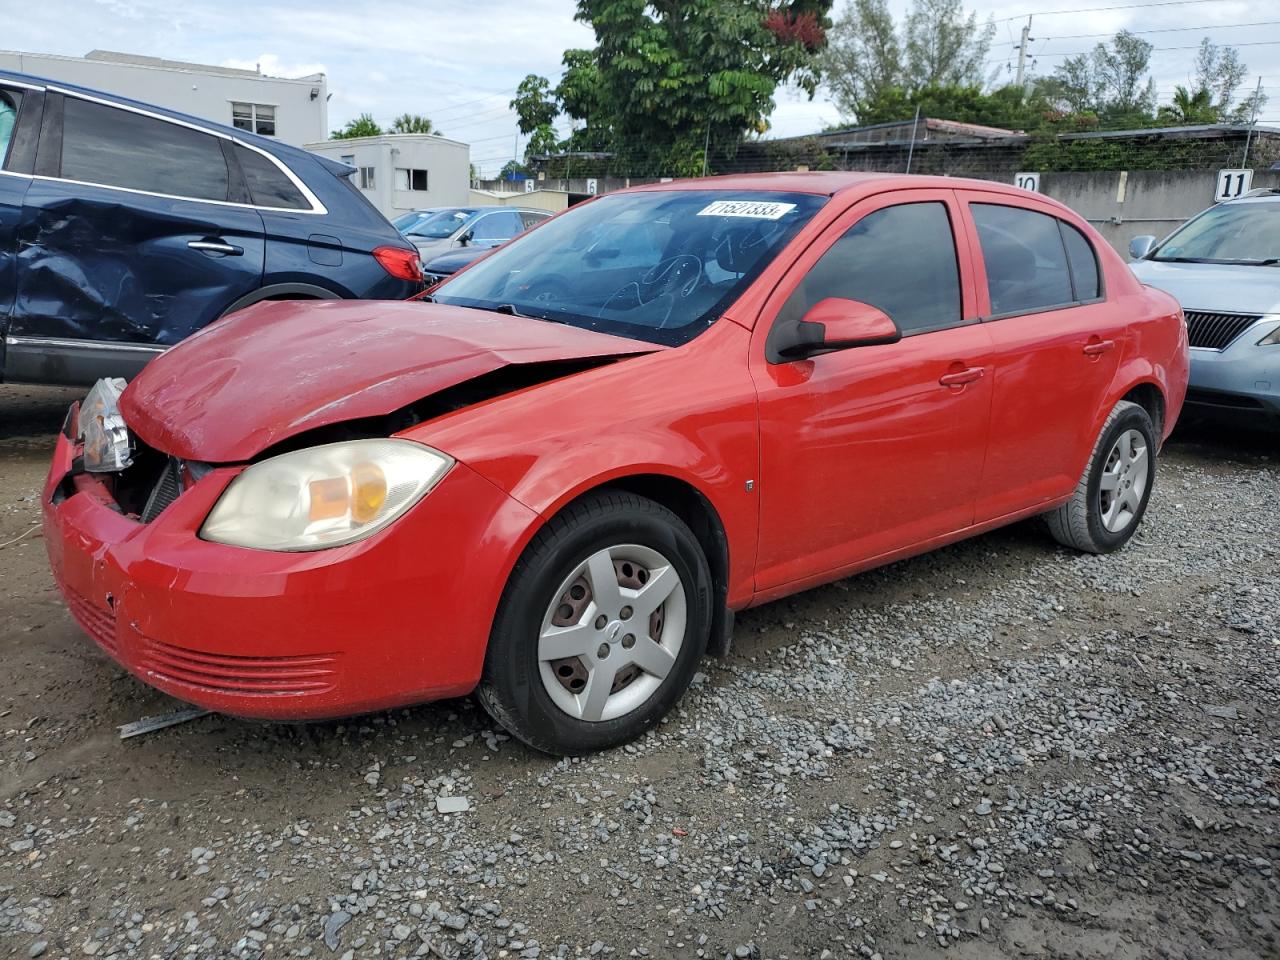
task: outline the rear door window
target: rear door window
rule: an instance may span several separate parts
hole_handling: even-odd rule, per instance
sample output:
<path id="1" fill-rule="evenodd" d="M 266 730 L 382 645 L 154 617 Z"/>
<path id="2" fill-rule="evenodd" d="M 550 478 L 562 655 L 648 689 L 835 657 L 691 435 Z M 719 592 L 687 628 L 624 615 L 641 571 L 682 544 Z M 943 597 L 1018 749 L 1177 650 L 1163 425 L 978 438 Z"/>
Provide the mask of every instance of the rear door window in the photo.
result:
<path id="1" fill-rule="evenodd" d="M 1100 273 L 1098 261 L 1092 246 L 1085 236 L 1074 226 L 1059 220 L 1059 226 L 1066 249 L 1073 285 L 1074 297 L 1076 301 L 1087 301 L 1096 299 L 1101 295 Z"/>
<path id="2" fill-rule="evenodd" d="M 962 322 L 961 294 L 955 242 L 946 206 L 938 201 L 894 205 L 869 213 L 850 228 L 812 268 L 788 300 L 779 318 L 789 322 L 800 319 L 814 304 L 831 297 L 861 301 L 877 307 L 895 321 L 904 336 L 956 326 Z"/>
<path id="3" fill-rule="evenodd" d="M 65 100 L 61 160 L 61 178 L 184 198 L 227 201 L 229 172 L 217 137 L 168 121 L 68 96 Z"/>
<path id="4" fill-rule="evenodd" d="M 998 316 L 1034 312 L 1071 304 L 1075 299 L 1063 236 L 1057 218 L 1024 208 L 974 202 L 970 207 L 977 229 L 986 271 L 992 314 Z"/>
<path id="5" fill-rule="evenodd" d="M 291 209 L 311 209 L 311 205 L 298 188 L 280 168 L 266 156 L 237 144 L 235 148 L 235 154 L 239 163 L 254 204 L 261 206 Z"/>
<path id="6" fill-rule="evenodd" d="M 513 211 L 504 211 L 485 215 L 477 220 L 472 230 L 472 240 L 504 240 L 513 237 L 524 229 L 519 214 Z"/>

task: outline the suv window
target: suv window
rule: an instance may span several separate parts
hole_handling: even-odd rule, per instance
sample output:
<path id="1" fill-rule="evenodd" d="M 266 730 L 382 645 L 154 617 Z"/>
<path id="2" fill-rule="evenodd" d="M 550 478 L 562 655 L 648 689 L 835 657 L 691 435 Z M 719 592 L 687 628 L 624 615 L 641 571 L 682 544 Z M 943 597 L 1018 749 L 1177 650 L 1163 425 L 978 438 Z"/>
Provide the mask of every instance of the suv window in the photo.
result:
<path id="1" fill-rule="evenodd" d="M 294 184 L 276 164 L 261 154 L 237 144 L 234 150 L 254 203 L 260 206 L 294 209 L 311 209 L 311 205 Z"/>
<path id="2" fill-rule="evenodd" d="M 167 121 L 67 96 L 64 107 L 61 176 L 66 179 L 188 198 L 225 201 L 228 197 L 228 170 L 217 137 Z"/>
<path id="3" fill-rule="evenodd" d="M 513 237 L 524 229 L 519 214 L 513 211 L 505 211 L 488 214 L 479 218 L 472 228 L 472 240 L 504 240 Z"/>
<path id="4" fill-rule="evenodd" d="M 0 89 L 0 168 L 6 161 L 21 99 L 21 94 L 16 91 Z"/>
<path id="5" fill-rule="evenodd" d="M 529 229 L 548 218 L 551 214 L 522 211 L 519 215 L 522 221 L 524 229 Z"/>
<path id="6" fill-rule="evenodd" d="M 996 316 L 1032 312 L 1071 304 L 1075 299 L 1063 236 L 1057 218 L 1023 208 L 992 204 L 976 203 L 971 205 L 985 264 L 992 312 Z M 1096 260 L 1094 274 L 1096 287 Z"/>
<path id="7" fill-rule="evenodd" d="M 963 317 L 955 242 L 946 206 L 940 202 L 919 202 L 888 207 L 868 214 L 847 231 L 812 268 L 788 300 L 779 317 L 790 323 L 799 321 L 812 305 L 831 297 L 856 300 L 873 305 L 892 317 L 904 336 L 958 325 Z"/>

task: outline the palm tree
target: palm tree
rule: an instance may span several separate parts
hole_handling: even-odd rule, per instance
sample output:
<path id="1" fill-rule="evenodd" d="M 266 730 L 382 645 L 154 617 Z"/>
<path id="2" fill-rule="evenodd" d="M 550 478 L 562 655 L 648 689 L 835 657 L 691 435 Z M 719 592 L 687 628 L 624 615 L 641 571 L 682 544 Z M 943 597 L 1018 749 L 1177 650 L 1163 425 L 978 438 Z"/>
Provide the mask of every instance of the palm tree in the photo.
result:
<path id="1" fill-rule="evenodd" d="M 1220 111 L 1213 105 L 1211 92 L 1204 87 L 1193 92 L 1179 84 L 1175 89 L 1171 104 L 1160 108 L 1158 118 L 1161 122 L 1171 125 L 1203 124 L 1214 123 L 1220 121 Z"/>
<path id="2" fill-rule="evenodd" d="M 437 132 L 430 120 L 424 116 L 405 113 L 395 119 L 392 124 L 392 132 L 399 133 L 430 134 Z"/>

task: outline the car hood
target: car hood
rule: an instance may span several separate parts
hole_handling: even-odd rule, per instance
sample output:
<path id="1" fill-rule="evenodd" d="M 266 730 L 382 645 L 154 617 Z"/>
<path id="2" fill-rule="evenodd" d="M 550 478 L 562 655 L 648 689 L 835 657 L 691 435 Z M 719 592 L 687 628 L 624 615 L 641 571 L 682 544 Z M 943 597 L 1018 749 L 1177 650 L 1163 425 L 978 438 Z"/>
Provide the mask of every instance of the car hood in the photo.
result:
<path id="1" fill-rule="evenodd" d="M 665 348 L 561 324 L 427 302 L 349 301 L 304 302 L 276 301 L 254 305 L 208 327 L 150 363 L 122 394 L 121 410 L 130 429 L 149 446 L 176 457 L 214 463 L 243 462 L 282 440 L 312 429 L 346 421 L 386 415 L 446 389 L 511 365 L 546 364 L 649 353 Z"/>
<path id="2" fill-rule="evenodd" d="M 1257 314 L 1280 313 L 1280 267 L 1219 264 L 1174 263 L 1144 260 L 1128 264 L 1134 274 L 1141 282 L 1163 290 L 1176 298 L 1185 310 Z"/>

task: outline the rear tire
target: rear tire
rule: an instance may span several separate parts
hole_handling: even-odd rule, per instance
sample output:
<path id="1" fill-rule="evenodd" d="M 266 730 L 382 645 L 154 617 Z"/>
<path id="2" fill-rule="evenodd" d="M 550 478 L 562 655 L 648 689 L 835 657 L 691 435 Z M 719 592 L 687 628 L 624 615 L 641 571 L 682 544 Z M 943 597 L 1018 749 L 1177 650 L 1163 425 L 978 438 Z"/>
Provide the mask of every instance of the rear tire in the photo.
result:
<path id="1" fill-rule="evenodd" d="M 552 519 L 525 549 L 504 590 L 491 634 L 477 699 L 488 713 L 517 738 L 538 750 L 555 755 L 578 755 L 614 747 L 634 739 L 662 719 L 687 689 L 706 647 L 712 619 L 713 595 L 708 565 L 696 538 L 682 520 L 660 504 L 624 491 L 604 490 L 581 498 Z"/>
<path id="2" fill-rule="evenodd" d="M 1145 409 L 1136 403 L 1121 400 L 1111 412 L 1104 424 L 1088 464 L 1071 499 L 1045 516 L 1050 533 L 1059 543 L 1084 552 L 1102 554 L 1118 550 L 1133 536 L 1145 512 L 1155 481 L 1157 440 L 1152 422 Z"/>

